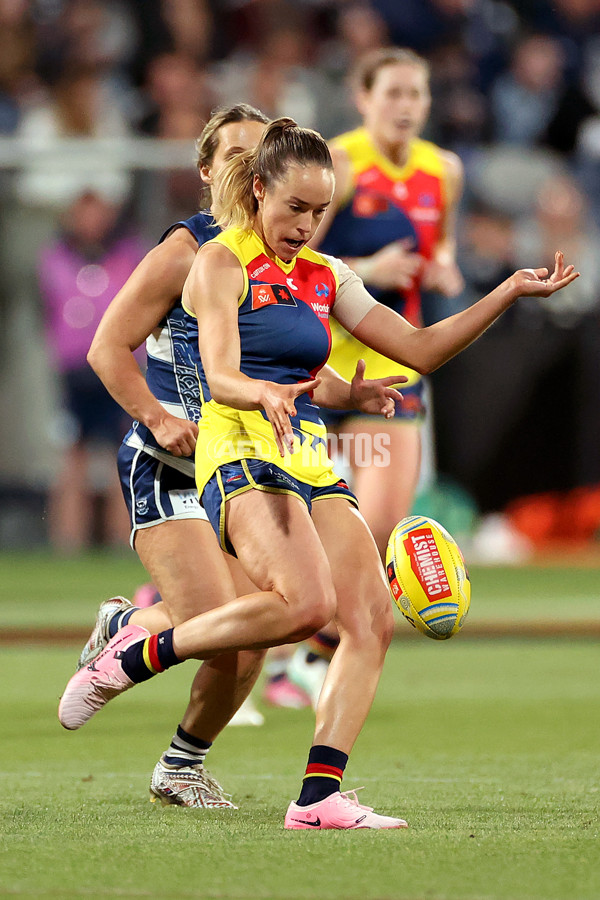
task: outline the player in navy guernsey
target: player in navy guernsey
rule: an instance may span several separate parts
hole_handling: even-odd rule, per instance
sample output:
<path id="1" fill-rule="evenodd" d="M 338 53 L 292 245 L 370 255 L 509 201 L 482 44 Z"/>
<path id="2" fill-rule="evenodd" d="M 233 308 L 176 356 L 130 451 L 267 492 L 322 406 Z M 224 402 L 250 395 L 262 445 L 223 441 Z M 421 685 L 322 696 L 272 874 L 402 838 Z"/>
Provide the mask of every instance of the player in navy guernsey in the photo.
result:
<path id="1" fill-rule="evenodd" d="M 80 658 L 80 667 L 89 663 L 118 629 L 131 621 L 157 632 L 214 606 L 213 584 L 221 582 L 241 594 L 253 589 L 235 560 L 224 561 L 199 500 L 194 479 L 194 453 L 200 415 L 200 401 L 197 376 L 181 303 L 181 290 L 199 247 L 219 233 L 210 211 L 203 211 L 170 227 L 115 298 L 93 341 L 88 359 L 114 397 L 135 420 L 119 451 L 119 472 L 132 523 L 131 542 L 165 601 L 148 609 L 137 609 L 121 596 L 102 603 L 94 631 Z M 260 670 L 263 652 L 251 651 L 205 662 L 196 676 L 189 705 L 170 747 L 155 767 L 150 790 L 163 802 L 196 807 L 232 807 L 217 783 L 203 770 L 202 762 L 211 743 L 246 698 Z M 257 144 L 267 121 L 261 112 L 243 104 L 216 111 L 198 142 L 198 171 L 206 187 L 211 188 L 221 166 L 233 155 Z M 368 382 L 358 376 L 352 386 L 332 373 L 323 399 L 333 405 L 369 407 L 374 412 L 392 412 L 395 393 L 382 382 Z M 145 380 L 131 352 L 145 340 L 148 362 Z"/>
<path id="2" fill-rule="evenodd" d="M 376 546 L 350 495 L 342 493 L 320 438 L 322 431 L 315 405 L 302 396 L 318 387 L 318 373 L 328 354 L 329 319 L 315 298 L 323 283 L 328 289 L 327 311 L 362 342 L 399 363 L 424 373 L 434 370 L 471 343 L 521 296 L 550 296 L 578 276 L 557 252 L 552 276 L 546 269 L 520 270 L 470 308 L 421 330 L 370 297 L 359 278 L 341 262 L 306 249 L 333 195 L 334 181 L 331 158 L 324 139 L 287 118 L 270 123 L 256 149 L 239 154 L 225 166 L 219 181 L 220 220 L 233 226 L 200 249 L 182 294 L 185 307 L 197 318 L 203 389 L 207 388 L 196 448 L 196 475 L 213 529 L 236 554 L 259 589 L 237 599 L 232 589 L 215 608 L 155 636 L 131 622 L 114 637 L 90 667 L 77 672 L 66 687 L 58 713 L 64 727 L 76 730 L 116 695 L 190 657 L 207 659 L 242 648 L 256 650 L 305 638 L 335 617 L 340 633 L 340 644 L 326 678 L 316 713 L 316 726 L 300 797 L 289 805 L 284 827 L 291 829 L 403 828 L 405 820 L 377 814 L 340 788 L 346 762 L 372 704 L 393 627 L 389 593 Z M 288 286 L 295 304 L 277 303 L 277 286 Z M 241 319 L 255 314 L 259 336 L 250 335 Z"/>

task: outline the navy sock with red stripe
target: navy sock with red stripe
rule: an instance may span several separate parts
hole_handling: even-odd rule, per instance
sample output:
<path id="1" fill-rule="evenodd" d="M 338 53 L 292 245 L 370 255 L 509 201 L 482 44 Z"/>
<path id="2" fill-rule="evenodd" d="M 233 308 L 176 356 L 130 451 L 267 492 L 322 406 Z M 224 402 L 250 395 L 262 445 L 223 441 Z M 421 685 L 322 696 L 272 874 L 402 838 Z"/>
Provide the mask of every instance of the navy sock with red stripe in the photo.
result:
<path id="1" fill-rule="evenodd" d="M 133 644 L 124 651 L 121 659 L 121 663 L 124 673 L 135 683 L 139 683 L 148 679 L 172 666 L 182 662 L 175 654 L 173 648 L 173 627 L 156 635 L 152 635 Z"/>
<path id="2" fill-rule="evenodd" d="M 348 755 L 334 748 L 323 745 L 314 745 L 309 752 L 308 762 L 300 796 L 297 802 L 298 806 L 306 806 L 320 801 L 339 790 L 348 759 Z"/>

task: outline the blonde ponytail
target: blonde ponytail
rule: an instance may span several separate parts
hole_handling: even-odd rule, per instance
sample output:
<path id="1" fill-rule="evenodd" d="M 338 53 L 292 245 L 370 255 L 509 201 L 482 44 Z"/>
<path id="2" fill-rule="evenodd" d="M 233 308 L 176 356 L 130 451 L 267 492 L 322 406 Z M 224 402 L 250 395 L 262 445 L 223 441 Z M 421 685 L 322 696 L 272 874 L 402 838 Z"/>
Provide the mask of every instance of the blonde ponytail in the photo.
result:
<path id="1" fill-rule="evenodd" d="M 213 188 L 213 213 L 216 223 L 223 229 L 229 227 L 237 227 L 248 231 L 252 226 L 257 207 L 257 203 L 253 190 L 254 169 L 258 152 L 256 148 L 241 152 L 227 162 L 220 171 L 217 182 Z"/>

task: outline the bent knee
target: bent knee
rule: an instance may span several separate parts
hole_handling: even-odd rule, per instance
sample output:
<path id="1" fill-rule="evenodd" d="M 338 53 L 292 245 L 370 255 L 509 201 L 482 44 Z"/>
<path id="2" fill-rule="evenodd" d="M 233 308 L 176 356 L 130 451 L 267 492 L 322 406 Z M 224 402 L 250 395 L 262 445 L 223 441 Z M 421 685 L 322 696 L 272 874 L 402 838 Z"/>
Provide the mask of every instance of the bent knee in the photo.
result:
<path id="1" fill-rule="evenodd" d="M 341 627 L 351 638 L 359 643 L 372 642 L 373 646 L 387 650 L 393 638 L 395 627 L 394 617 L 390 600 L 387 593 L 369 603 L 356 603 L 349 615 L 342 615 L 340 623 Z"/>
<path id="2" fill-rule="evenodd" d="M 302 640 L 311 636 L 324 627 L 333 619 L 336 609 L 336 598 L 332 586 L 330 589 L 325 588 L 306 597 L 296 608 L 296 630 L 297 640 Z"/>

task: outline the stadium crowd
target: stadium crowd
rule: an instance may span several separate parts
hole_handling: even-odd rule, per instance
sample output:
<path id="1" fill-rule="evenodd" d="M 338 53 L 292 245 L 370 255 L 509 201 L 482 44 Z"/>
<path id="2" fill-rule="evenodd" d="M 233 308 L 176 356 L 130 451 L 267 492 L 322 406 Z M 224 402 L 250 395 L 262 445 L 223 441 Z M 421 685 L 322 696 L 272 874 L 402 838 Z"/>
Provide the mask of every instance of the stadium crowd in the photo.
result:
<path id="1" fill-rule="evenodd" d="M 438 466 L 473 494 L 480 509 L 490 512 L 525 494 L 600 484 L 600 317 L 597 251 L 600 222 L 600 4 L 595 0 L 363 0 L 82 0 L 0 0 L 0 145 L 13 138 L 41 150 L 67 138 L 106 141 L 139 137 L 189 142 L 190 151 L 213 107 L 244 100 L 272 116 L 288 115 L 330 138 L 358 124 L 349 75 L 363 52 L 391 44 L 412 47 L 431 62 L 433 105 L 425 136 L 462 157 L 467 184 L 459 218 L 459 262 L 467 287 L 456 301 L 428 297 L 427 314 L 436 319 L 471 303 L 519 266 L 534 259 L 547 266 L 557 245 L 586 274 L 563 298 L 520 305 L 477 344 L 433 379 Z M 42 310 L 36 278 L 45 245 L 60 229 L 61 215 L 84 193 L 93 192 L 127 212 L 120 222 L 153 243 L 168 223 L 197 209 L 197 174 L 179 167 L 160 175 L 111 164 L 90 172 L 64 165 L 62 174 L 28 163 L 5 165 L 0 182 L 3 275 L 0 287 L 4 345 L 32 345 L 31 336 L 41 332 Z M 5 421 L 19 420 L 16 444 L 34 444 L 37 384 L 49 363 L 36 357 L 18 376 L 5 353 L 0 368 L 0 407 Z M 49 477 L 43 463 L 24 472 L 22 451 L 0 446 L 0 491 L 7 480 L 31 487 Z M 494 416 L 486 413 L 493 396 Z"/>

